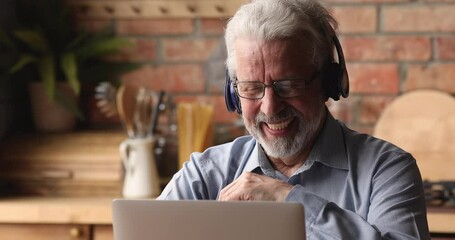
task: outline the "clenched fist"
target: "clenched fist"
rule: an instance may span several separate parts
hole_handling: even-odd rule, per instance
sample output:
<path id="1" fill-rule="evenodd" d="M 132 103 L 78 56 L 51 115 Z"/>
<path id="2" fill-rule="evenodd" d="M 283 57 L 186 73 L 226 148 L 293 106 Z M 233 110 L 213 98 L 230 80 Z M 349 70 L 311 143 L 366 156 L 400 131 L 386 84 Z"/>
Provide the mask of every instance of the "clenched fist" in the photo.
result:
<path id="1" fill-rule="evenodd" d="M 293 186 L 285 182 L 262 175 L 257 174 L 249 172 L 245 172 L 237 179 L 220 191 L 218 198 L 219 201 L 229 201 L 236 200 L 243 201 L 241 200 L 250 201 L 284 201 L 286 197 L 293 187 Z"/>

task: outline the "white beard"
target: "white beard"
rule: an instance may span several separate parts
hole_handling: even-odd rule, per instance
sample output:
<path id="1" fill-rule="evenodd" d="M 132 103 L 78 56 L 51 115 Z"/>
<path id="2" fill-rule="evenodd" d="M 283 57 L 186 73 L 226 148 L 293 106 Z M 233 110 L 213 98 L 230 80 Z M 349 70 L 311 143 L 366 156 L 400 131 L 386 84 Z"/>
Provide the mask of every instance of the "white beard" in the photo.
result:
<path id="1" fill-rule="evenodd" d="M 271 117 L 266 117 L 263 113 L 259 113 L 255 118 L 255 126 L 245 126 L 252 136 L 256 138 L 263 148 L 267 155 L 273 158 L 289 158 L 299 153 L 313 141 L 315 136 L 316 135 L 324 115 L 324 111 L 318 111 L 318 115 L 310 118 L 305 122 L 304 117 L 292 108 L 287 108 L 289 109 L 279 113 L 275 116 Z M 293 136 L 285 137 L 278 137 L 271 141 L 266 139 L 264 133 L 260 127 L 261 122 L 277 121 L 280 119 L 285 119 L 291 117 L 297 117 L 299 124 L 297 133 Z"/>

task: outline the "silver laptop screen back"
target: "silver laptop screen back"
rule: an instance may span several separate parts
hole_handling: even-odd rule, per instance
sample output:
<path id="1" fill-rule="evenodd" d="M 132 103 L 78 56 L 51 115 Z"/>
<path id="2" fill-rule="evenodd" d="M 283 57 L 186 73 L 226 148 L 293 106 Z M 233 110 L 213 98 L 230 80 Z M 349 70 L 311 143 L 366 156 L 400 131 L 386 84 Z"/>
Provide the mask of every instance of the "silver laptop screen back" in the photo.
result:
<path id="1" fill-rule="evenodd" d="M 136 200 L 126 199 L 115 199 L 113 203 L 113 218 L 114 240 L 211 240 L 215 239 L 224 240 L 249 240 L 253 239 L 270 240 L 282 239 L 293 240 L 305 240 L 305 228 L 304 209 L 302 205 L 298 203 L 254 202 L 185 201 Z"/>

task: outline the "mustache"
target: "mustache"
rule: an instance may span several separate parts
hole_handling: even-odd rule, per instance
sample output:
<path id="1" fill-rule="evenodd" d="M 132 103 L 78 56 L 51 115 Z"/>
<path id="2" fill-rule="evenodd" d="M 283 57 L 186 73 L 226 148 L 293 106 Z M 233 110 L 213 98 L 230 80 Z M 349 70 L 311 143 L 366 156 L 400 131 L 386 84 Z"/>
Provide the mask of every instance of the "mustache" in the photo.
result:
<path id="1" fill-rule="evenodd" d="M 290 118 L 296 116 L 297 114 L 295 110 L 291 108 L 287 108 L 279 112 L 273 116 L 268 116 L 260 111 L 255 117 L 255 121 L 256 125 L 257 125 L 262 122 L 270 123 L 277 122 L 281 121 L 281 120 Z"/>

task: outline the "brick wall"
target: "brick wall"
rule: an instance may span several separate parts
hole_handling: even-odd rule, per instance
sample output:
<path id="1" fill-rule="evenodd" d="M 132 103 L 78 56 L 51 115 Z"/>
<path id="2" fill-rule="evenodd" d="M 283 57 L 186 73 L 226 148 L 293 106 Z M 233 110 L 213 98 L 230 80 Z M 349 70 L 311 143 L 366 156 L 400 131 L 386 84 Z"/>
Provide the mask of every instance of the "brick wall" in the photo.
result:
<path id="1" fill-rule="evenodd" d="M 340 24 L 339 32 L 351 81 L 351 96 L 336 103 L 329 102 L 330 107 L 336 116 L 355 129 L 364 132 L 371 133 L 374 125 L 383 110 L 396 97 L 408 91 L 423 88 L 439 89 L 455 95 L 455 13 L 455 1 L 449 0 L 332 0 L 327 3 Z M 121 60 L 144 63 L 141 68 L 124 76 L 122 81 L 126 84 L 144 85 L 154 89 L 163 89 L 174 94 L 176 101 L 199 100 L 212 102 L 215 106 L 215 121 L 220 129 L 224 126 L 235 125 L 238 121 L 238 115 L 226 111 L 223 94 L 224 74 L 223 60 L 225 55 L 222 37 L 226 20 L 209 18 L 151 19 L 133 18 L 135 19 L 113 19 L 117 35 L 128 37 L 134 41 L 135 48 L 117 57 Z M 79 19 L 81 27 L 95 31 L 108 24 L 108 20 L 90 19 Z"/>
<path id="2" fill-rule="evenodd" d="M 340 33 L 351 80 L 352 95 L 347 101 L 348 113 L 344 115 L 352 127 L 358 130 L 371 133 L 373 127 L 384 108 L 396 97 L 406 92 L 416 89 L 428 88 L 441 90 L 453 94 L 455 93 L 455 15 L 451 14 L 455 9 L 455 1 L 422 0 L 414 1 L 399 0 L 381 1 L 354 0 L 342 1 L 335 0 L 330 2 L 335 17 L 340 21 Z"/>

